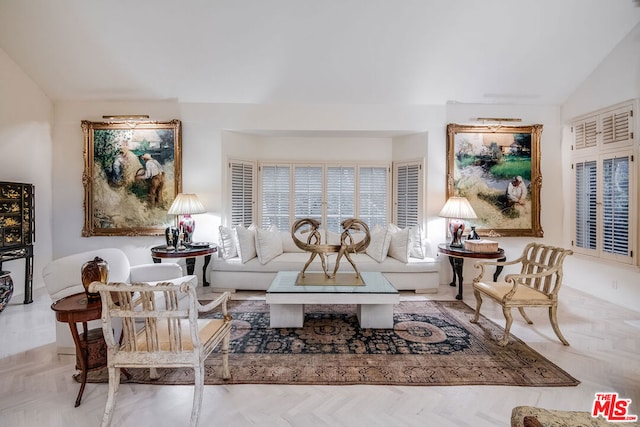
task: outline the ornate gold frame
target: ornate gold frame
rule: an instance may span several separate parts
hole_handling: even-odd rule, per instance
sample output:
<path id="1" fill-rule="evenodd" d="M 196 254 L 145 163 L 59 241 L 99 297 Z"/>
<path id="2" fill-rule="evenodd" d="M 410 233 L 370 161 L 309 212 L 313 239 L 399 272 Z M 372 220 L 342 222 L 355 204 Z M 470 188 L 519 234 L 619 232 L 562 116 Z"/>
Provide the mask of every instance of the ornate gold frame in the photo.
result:
<path id="1" fill-rule="evenodd" d="M 164 121 L 131 121 L 99 122 L 81 121 L 85 139 L 83 183 L 85 196 L 84 201 L 85 218 L 82 237 L 99 236 L 127 236 L 164 235 L 165 228 L 175 224 L 175 218 L 166 214 L 182 185 L 181 124 L 180 120 Z M 144 179 L 146 153 L 158 162 L 164 172 L 155 179 Z"/>
<path id="2" fill-rule="evenodd" d="M 476 225 L 476 230 L 479 235 L 488 237 L 511 236 L 524 236 L 543 237 L 543 231 L 540 222 L 540 193 L 542 181 L 540 170 L 540 137 L 543 126 L 538 124 L 528 126 L 470 125 L 447 124 L 447 198 L 454 196 L 466 196 L 478 216 L 477 220 L 469 220 L 470 225 Z M 530 161 L 529 177 L 522 176 L 528 185 L 529 200 L 522 207 L 512 208 L 501 205 L 501 194 L 506 193 L 508 178 L 501 193 L 496 186 L 504 181 L 504 177 L 498 180 L 486 180 L 486 176 L 495 177 L 488 169 L 501 163 L 506 164 L 503 157 L 517 158 L 520 165 Z M 493 140 L 486 137 L 494 135 Z M 510 145 L 506 145 L 510 141 L 514 142 Z M 530 147 L 526 146 L 530 140 Z M 489 152 L 498 154 L 485 154 Z M 525 156 L 528 149 L 529 155 Z M 521 165 L 518 170 L 523 170 Z"/>

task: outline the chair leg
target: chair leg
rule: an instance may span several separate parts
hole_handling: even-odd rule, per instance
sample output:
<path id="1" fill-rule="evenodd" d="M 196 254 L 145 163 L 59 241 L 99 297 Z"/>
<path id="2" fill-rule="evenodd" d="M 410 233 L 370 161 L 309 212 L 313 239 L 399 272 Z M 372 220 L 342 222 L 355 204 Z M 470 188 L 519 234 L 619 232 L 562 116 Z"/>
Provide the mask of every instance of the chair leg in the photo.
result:
<path id="1" fill-rule="evenodd" d="M 229 359 L 230 334 L 228 332 L 224 337 L 222 343 L 222 348 L 223 370 L 223 378 L 226 379 L 230 378 Z"/>
<path id="2" fill-rule="evenodd" d="M 204 378 L 204 361 L 199 366 L 194 368 L 194 374 L 195 378 L 194 383 L 194 394 L 192 410 L 190 424 L 191 427 L 197 427 L 203 396 Z"/>
<path id="3" fill-rule="evenodd" d="M 106 427 L 110 426 L 112 419 L 116 401 L 117 393 L 119 388 L 120 382 L 120 368 L 114 367 L 108 367 L 109 377 L 109 384 L 108 395 L 102 422 L 102 427 Z"/>
<path id="4" fill-rule="evenodd" d="M 528 324 L 533 324 L 533 323 L 530 319 L 526 314 L 524 308 L 525 307 L 518 307 L 520 313 L 525 320 Z"/>
<path id="5" fill-rule="evenodd" d="M 480 310 L 482 303 L 482 298 L 480 292 L 474 289 L 474 295 L 476 299 L 476 308 L 474 316 L 471 320 L 471 323 L 478 323 L 479 316 L 480 314 Z"/>
<path id="6" fill-rule="evenodd" d="M 553 329 L 557 336 L 564 345 L 568 346 L 570 345 L 568 341 L 566 340 L 560 331 L 559 326 L 557 320 L 557 305 L 552 305 L 554 306 L 549 307 L 549 318 Z"/>
<path id="7" fill-rule="evenodd" d="M 503 313 L 505 317 L 506 321 L 505 327 L 505 331 L 504 335 L 502 339 L 497 342 L 501 346 L 505 346 L 508 344 L 509 338 L 510 327 L 511 327 L 513 320 L 510 307 L 504 307 L 503 305 Z"/>

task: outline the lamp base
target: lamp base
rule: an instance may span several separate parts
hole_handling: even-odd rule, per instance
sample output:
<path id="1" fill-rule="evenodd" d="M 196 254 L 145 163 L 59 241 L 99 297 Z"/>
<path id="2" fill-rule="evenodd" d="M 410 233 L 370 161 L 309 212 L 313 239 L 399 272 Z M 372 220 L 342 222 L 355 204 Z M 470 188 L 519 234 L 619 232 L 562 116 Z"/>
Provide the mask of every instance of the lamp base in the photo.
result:
<path id="1" fill-rule="evenodd" d="M 462 244 L 461 238 L 465 228 L 464 222 L 460 220 L 452 219 L 449 224 L 449 230 L 451 234 L 452 238 L 450 245 L 451 247 L 455 247 L 459 248 L 463 247 L 463 242 Z"/>
<path id="2" fill-rule="evenodd" d="M 195 230 L 195 221 L 190 215 L 186 214 L 181 217 L 180 223 L 180 227 L 184 233 L 185 236 L 184 241 L 186 243 L 191 243 L 194 230 Z"/>

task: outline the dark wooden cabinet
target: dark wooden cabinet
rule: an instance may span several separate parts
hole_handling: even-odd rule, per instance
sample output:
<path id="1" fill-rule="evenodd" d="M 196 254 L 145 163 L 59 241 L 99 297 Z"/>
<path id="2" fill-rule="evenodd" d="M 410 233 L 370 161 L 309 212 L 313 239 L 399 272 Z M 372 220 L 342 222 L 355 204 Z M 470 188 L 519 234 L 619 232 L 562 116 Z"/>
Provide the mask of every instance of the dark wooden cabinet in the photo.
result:
<path id="1" fill-rule="evenodd" d="M 35 218 L 34 213 L 35 205 L 35 190 L 34 185 L 25 183 L 0 182 L 0 271 L 4 262 L 19 259 L 25 259 L 25 287 L 24 304 L 32 303 L 33 257 L 33 244 L 35 240 Z"/>

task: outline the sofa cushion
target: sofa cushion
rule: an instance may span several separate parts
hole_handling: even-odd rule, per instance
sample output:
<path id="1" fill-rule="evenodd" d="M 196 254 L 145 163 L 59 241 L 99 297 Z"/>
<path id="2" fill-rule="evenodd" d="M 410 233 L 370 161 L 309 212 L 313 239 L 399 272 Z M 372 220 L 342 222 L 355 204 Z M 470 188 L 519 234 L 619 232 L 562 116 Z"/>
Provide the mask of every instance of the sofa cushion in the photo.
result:
<path id="1" fill-rule="evenodd" d="M 389 256 L 403 262 L 408 262 L 410 245 L 409 228 L 401 229 L 393 224 L 389 224 L 388 229 L 391 236 L 389 249 L 388 252 L 388 256 Z"/>
<path id="2" fill-rule="evenodd" d="M 423 245 L 422 236 L 422 230 L 420 225 L 416 225 L 409 227 L 409 256 L 421 259 L 425 257 L 425 253 Z"/>
<path id="3" fill-rule="evenodd" d="M 253 258 L 257 257 L 255 242 L 255 234 L 256 226 L 253 224 L 246 228 L 240 225 L 236 227 L 236 232 L 238 240 L 238 255 L 242 263 L 245 263 Z"/>
<path id="4" fill-rule="evenodd" d="M 236 241 L 237 239 L 235 230 L 233 228 L 227 227 L 221 225 L 219 228 L 219 232 L 220 246 L 222 257 L 225 259 L 236 257 L 238 255 Z"/>
<path id="5" fill-rule="evenodd" d="M 261 264 L 265 264 L 269 262 L 279 255 L 283 253 L 283 244 L 279 233 L 276 227 L 272 225 L 268 230 L 256 229 L 255 242 L 257 257 Z"/>
<path id="6" fill-rule="evenodd" d="M 388 253 L 391 240 L 391 236 L 386 227 L 384 228 L 376 225 L 370 233 L 371 239 L 370 243 L 366 249 L 366 254 L 378 262 L 383 262 L 386 257 Z"/>

